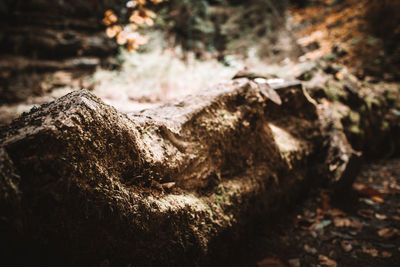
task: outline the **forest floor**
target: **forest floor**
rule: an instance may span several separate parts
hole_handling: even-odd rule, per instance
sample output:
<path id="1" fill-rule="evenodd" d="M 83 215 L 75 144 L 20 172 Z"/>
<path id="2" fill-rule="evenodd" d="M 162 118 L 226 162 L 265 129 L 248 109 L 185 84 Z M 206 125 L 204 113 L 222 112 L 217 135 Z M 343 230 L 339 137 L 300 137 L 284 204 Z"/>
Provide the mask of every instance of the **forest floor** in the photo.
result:
<path id="1" fill-rule="evenodd" d="M 315 189 L 283 217 L 273 219 L 273 226 L 268 225 L 268 230 L 262 223 L 253 229 L 251 241 L 243 243 L 241 259 L 237 266 L 283 267 L 316 266 L 400 266 L 400 158 L 376 160 L 365 164 L 354 185 L 352 194 L 339 196 L 335 196 L 330 189 Z M 369 34 L 364 16 L 366 9 L 366 1 L 354 1 L 350 0 L 341 5 L 333 5 L 327 9 L 326 5 L 333 1 L 325 1 L 325 6 L 317 5 L 304 9 L 294 10 L 291 14 L 291 23 L 299 42 L 306 52 L 298 61 L 303 62 L 312 61 L 323 58 L 331 62 L 344 65 L 362 81 L 377 82 L 397 82 L 400 74 L 398 65 L 393 64 L 393 59 L 385 56 L 382 41 Z"/>
<path id="2" fill-rule="evenodd" d="M 239 257 L 231 257 L 235 262 L 228 264 L 242 266 L 273 266 L 277 267 L 318 266 L 400 266 L 400 158 L 372 162 L 365 165 L 354 186 L 354 194 L 341 197 L 342 201 L 336 201 L 336 196 L 327 189 L 314 190 L 301 202 L 284 215 L 275 219 L 272 229 L 264 225 L 258 225 L 252 232 L 247 241 L 243 243 Z M 193 93 L 224 80 L 229 80 L 245 65 L 250 65 L 255 70 L 263 69 L 266 73 L 275 74 L 282 78 L 296 77 L 316 59 L 323 58 L 348 66 L 360 79 L 369 81 L 380 80 L 391 82 L 399 78 L 394 70 L 385 68 L 383 72 L 380 66 L 390 66 L 390 59 L 386 58 L 382 49 L 382 41 L 363 32 L 366 26 L 361 18 L 366 1 L 345 1 L 352 4 L 343 7 L 334 6 L 330 9 L 314 6 L 307 9 L 297 10 L 292 13 L 292 26 L 300 43 L 307 51 L 296 63 L 287 60 L 283 64 L 270 65 L 252 57 L 244 63 L 232 57 L 229 66 L 224 66 L 215 60 L 201 62 L 194 60 L 183 63 L 175 56 L 174 51 L 157 51 L 144 55 L 124 55 L 127 60 L 119 72 L 100 70 L 90 79 L 94 92 L 106 102 L 125 112 L 146 108 L 164 101 L 172 101 L 188 93 Z M 6 123 L 33 107 L 53 100 L 76 88 L 67 86 L 39 97 L 32 97 L 23 103 L 0 106 L 0 125 Z M 142 88 L 154 88 L 146 91 Z"/>
<path id="3" fill-rule="evenodd" d="M 376 79 L 388 81 L 400 80 L 399 50 L 392 51 L 386 47 L 390 43 L 395 42 L 393 34 L 400 30 L 396 21 L 396 17 L 391 17 L 391 13 L 399 7 L 395 5 L 391 6 L 383 3 L 372 7 L 369 0 L 347 0 L 343 1 L 327 0 L 315 0 L 314 5 L 301 9 L 292 9 L 290 13 L 289 27 L 295 34 L 297 41 L 303 48 L 305 54 L 300 57 L 300 61 L 314 60 L 325 58 L 346 66 L 353 73 L 360 78 L 369 80 Z M 377 34 L 384 38 L 377 38 Z"/>
<path id="4" fill-rule="evenodd" d="M 315 190 L 307 197 L 305 201 L 297 205 L 285 216 L 275 219 L 274 227 L 266 229 L 264 225 L 259 225 L 255 228 L 250 241 L 242 243 L 241 254 L 241 260 L 234 264 L 240 266 L 280 267 L 317 266 L 400 266 L 400 158 L 379 161 L 375 163 L 366 164 L 358 177 L 354 186 L 353 194 L 349 196 L 339 196 L 340 201 L 336 201 L 332 193 L 326 189 Z"/>

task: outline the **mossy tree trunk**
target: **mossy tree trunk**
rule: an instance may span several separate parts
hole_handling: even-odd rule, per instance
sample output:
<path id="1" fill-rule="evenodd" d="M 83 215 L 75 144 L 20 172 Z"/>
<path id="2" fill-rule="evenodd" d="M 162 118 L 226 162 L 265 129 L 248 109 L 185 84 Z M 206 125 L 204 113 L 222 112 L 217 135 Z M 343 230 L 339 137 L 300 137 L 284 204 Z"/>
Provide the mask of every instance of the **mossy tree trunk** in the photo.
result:
<path id="1" fill-rule="evenodd" d="M 181 101 L 150 110 L 129 114 L 120 113 L 87 91 L 77 91 L 23 115 L 1 131 L 0 154 L 0 198 L 2 241 L 8 254 L 34 251 L 42 265 L 45 260 L 51 264 L 96 264 L 100 263 L 146 265 L 201 265 L 209 262 L 211 252 L 215 247 L 228 245 L 237 233 L 256 218 L 267 217 L 293 201 L 306 189 L 323 183 L 334 185 L 350 184 L 353 177 L 347 165 L 358 155 L 348 143 L 340 120 L 330 106 L 315 102 L 298 82 L 272 83 L 264 79 L 249 80 L 241 78 L 214 88 L 200 95 L 187 97 Z"/>

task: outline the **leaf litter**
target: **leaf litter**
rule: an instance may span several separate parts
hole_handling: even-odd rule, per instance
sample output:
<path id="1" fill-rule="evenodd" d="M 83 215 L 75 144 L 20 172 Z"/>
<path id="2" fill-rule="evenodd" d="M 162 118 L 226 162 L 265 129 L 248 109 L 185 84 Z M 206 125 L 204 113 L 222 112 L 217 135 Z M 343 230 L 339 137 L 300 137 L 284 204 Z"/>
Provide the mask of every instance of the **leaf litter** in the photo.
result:
<path id="1" fill-rule="evenodd" d="M 259 265 L 263 263 L 273 263 L 273 260 L 259 261 L 257 266 L 400 266 L 400 193 L 394 190 L 400 183 L 400 159 L 392 159 L 376 163 L 364 168 L 356 180 L 354 190 L 355 200 L 349 199 L 346 207 L 338 206 L 332 199 L 332 193 L 328 188 L 315 193 L 297 208 L 290 225 L 290 218 L 287 219 L 287 224 L 282 224 L 279 235 L 269 236 L 268 245 L 260 255 L 268 255 L 259 259 L 277 258 L 285 265 Z"/>

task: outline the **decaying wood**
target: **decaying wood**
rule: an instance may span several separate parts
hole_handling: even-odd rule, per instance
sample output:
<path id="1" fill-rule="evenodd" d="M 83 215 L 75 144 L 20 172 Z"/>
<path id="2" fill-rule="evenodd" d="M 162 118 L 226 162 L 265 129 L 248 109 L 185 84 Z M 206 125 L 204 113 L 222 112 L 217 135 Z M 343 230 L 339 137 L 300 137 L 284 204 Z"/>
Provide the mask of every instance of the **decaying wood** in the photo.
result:
<path id="1" fill-rule="evenodd" d="M 214 245 L 228 232 L 233 233 L 257 217 L 265 217 L 296 198 L 302 188 L 318 183 L 342 183 L 342 179 L 354 179 L 346 173 L 346 167 L 353 154 L 357 154 L 348 143 L 345 134 L 336 126 L 341 122 L 329 112 L 329 107 L 315 104 L 298 82 L 269 84 L 279 95 L 282 104 L 271 101 L 261 85 L 242 77 L 195 96 L 190 96 L 179 102 L 136 113 L 122 114 L 85 90 L 74 92 L 21 116 L 10 125 L 2 129 L 0 147 L 0 187 L 1 229 L 6 229 L 5 242 L 18 242 L 27 238 L 33 242 L 55 251 L 58 259 L 65 257 L 67 263 L 100 263 L 145 265 L 202 264 L 207 262 Z"/>

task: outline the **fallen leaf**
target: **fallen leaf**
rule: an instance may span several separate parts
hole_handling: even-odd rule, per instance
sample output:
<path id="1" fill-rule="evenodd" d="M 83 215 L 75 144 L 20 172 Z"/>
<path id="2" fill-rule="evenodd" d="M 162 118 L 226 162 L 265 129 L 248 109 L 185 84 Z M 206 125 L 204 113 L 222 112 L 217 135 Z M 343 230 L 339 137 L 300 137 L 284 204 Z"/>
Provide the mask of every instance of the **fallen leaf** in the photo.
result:
<path id="1" fill-rule="evenodd" d="M 324 214 L 325 213 L 321 208 L 317 208 L 316 213 L 319 214 Z"/>
<path id="2" fill-rule="evenodd" d="M 359 199 L 362 203 L 363 202 L 368 205 L 373 206 L 377 205 L 376 204 L 374 201 L 368 198 L 361 198 Z"/>
<path id="3" fill-rule="evenodd" d="M 323 266 L 333 267 L 337 267 L 337 262 L 329 258 L 328 257 L 321 254 L 320 254 L 318 258 L 319 259 L 319 263 Z"/>
<path id="4" fill-rule="evenodd" d="M 342 248 L 345 252 L 350 252 L 352 249 L 353 248 L 351 243 L 348 241 L 344 241 L 346 240 L 342 241 L 341 240 L 340 244 Z"/>
<path id="5" fill-rule="evenodd" d="M 369 219 L 373 218 L 374 212 L 372 209 L 359 209 L 357 213 L 361 216 L 365 218 L 368 218 Z"/>
<path id="6" fill-rule="evenodd" d="M 333 221 L 334 221 L 334 225 L 337 227 L 350 227 L 358 229 L 360 229 L 364 226 L 359 221 L 352 219 L 354 220 L 348 219 L 350 218 L 345 218 L 335 217 Z"/>
<path id="7" fill-rule="evenodd" d="M 375 249 L 369 249 L 363 248 L 362 251 L 363 252 L 372 256 L 373 257 L 377 257 L 379 254 L 377 250 Z"/>
<path id="8" fill-rule="evenodd" d="M 375 216 L 376 218 L 380 220 L 384 220 L 388 218 L 387 217 L 386 215 L 376 213 Z"/>
<path id="9" fill-rule="evenodd" d="M 357 183 L 353 183 L 353 189 L 357 191 L 362 191 L 366 186 L 363 184 Z"/>
<path id="10" fill-rule="evenodd" d="M 381 254 L 382 257 L 385 258 L 390 258 L 392 255 L 393 254 L 387 251 L 383 251 Z"/>
<path id="11" fill-rule="evenodd" d="M 370 198 L 376 202 L 381 203 L 383 203 L 384 202 L 383 198 L 379 196 L 373 196 Z"/>
<path id="12" fill-rule="evenodd" d="M 337 227 L 350 227 L 351 225 L 351 220 L 348 218 L 341 218 L 337 217 L 332 221 L 334 221 L 334 225 Z"/>
<path id="13" fill-rule="evenodd" d="M 378 233 L 379 236 L 385 239 L 392 239 L 392 238 L 397 236 L 400 235 L 400 231 L 398 229 L 394 228 L 386 228 L 379 230 Z"/>
<path id="14" fill-rule="evenodd" d="M 350 227 L 358 229 L 358 230 L 362 228 L 363 226 L 364 225 L 360 222 L 356 220 L 352 220 L 351 223 Z"/>
<path id="15" fill-rule="evenodd" d="M 377 189 L 367 186 L 365 188 L 361 190 L 361 193 L 368 196 L 372 197 L 375 196 L 379 196 L 380 198 L 381 194 Z"/>
<path id="16" fill-rule="evenodd" d="M 341 217 L 343 217 L 347 215 L 346 213 L 341 210 L 337 209 L 332 209 L 328 211 L 328 214 L 333 217 L 343 216 Z"/>
<path id="17" fill-rule="evenodd" d="M 299 258 L 295 258 L 293 259 L 289 259 L 288 262 L 291 267 L 301 267 L 301 263 Z"/>
<path id="18" fill-rule="evenodd" d="M 380 191 L 372 187 L 361 184 L 355 183 L 353 186 L 354 189 L 358 191 L 363 195 L 370 198 L 375 201 L 380 203 L 384 202 L 382 195 Z"/>
<path id="19" fill-rule="evenodd" d="M 393 183 L 390 185 L 390 189 L 393 189 L 389 191 L 391 192 L 389 193 L 395 194 L 399 194 L 400 192 L 400 185 L 396 183 Z"/>
<path id="20" fill-rule="evenodd" d="M 358 184 L 356 182 L 353 186 L 354 189 L 358 191 L 362 194 L 369 197 L 374 196 L 380 196 L 381 194 L 378 190 L 370 186 L 362 184 Z"/>
<path id="21" fill-rule="evenodd" d="M 391 217 L 393 218 L 392 219 L 399 221 L 400 221 L 400 216 L 395 215 Z"/>
<path id="22" fill-rule="evenodd" d="M 278 258 L 274 257 L 268 257 L 270 258 L 266 258 L 257 263 L 258 266 L 261 267 L 286 267 L 286 266 L 282 260 Z"/>
<path id="23" fill-rule="evenodd" d="M 317 253 L 317 249 L 309 246 L 310 245 L 305 244 L 304 246 L 304 250 L 308 253 L 311 254 L 315 254 Z"/>

